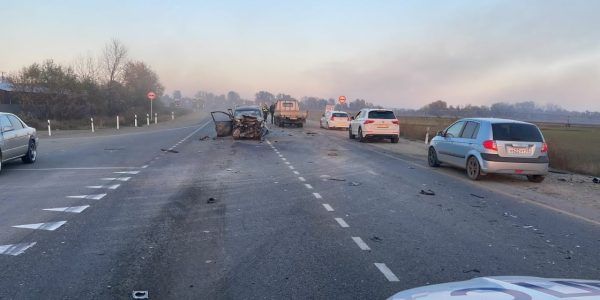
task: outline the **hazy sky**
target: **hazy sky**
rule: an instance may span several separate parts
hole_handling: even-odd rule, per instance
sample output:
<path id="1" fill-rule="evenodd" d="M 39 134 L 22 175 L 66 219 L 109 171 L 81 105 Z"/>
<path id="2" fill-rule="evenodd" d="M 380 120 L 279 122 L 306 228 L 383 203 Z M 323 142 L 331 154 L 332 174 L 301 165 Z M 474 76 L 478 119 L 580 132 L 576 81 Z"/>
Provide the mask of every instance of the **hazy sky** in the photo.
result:
<path id="1" fill-rule="evenodd" d="M 144 60 L 156 70 L 168 91 L 179 89 L 188 96 L 201 89 L 225 94 L 229 90 L 238 91 L 243 97 L 250 98 L 259 90 L 289 93 L 296 97 L 307 96 L 362 98 L 389 107 L 419 107 L 434 100 L 442 99 L 452 104 L 487 104 L 498 101 L 532 101 L 557 104 L 569 109 L 600 110 L 600 1 L 591 0 L 435 1 L 107 1 L 19 1 L 1 0 L 0 19 L 3 28 L 0 43 L 0 71 L 15 71 L 28 64 L 50 58 L 62 63 L 71 63 L 74 57 L 91 52 L 98 54 L 105 42 L 114 37 L 127 44 L 132 58 Z"/>

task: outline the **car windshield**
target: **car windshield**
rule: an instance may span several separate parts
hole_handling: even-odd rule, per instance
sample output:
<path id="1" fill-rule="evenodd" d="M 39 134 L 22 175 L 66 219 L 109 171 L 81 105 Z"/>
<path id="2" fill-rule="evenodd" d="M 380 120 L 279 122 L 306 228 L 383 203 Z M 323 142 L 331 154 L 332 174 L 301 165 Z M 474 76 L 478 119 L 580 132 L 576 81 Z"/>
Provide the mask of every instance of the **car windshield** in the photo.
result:
<path id="1" fill-rule="evenodd" d="M 395 116 L 393 112 L 391 111 L 382 111 L 376 110 L 374 111 L 370 111 L 368 114 L 368 118 L 371 119 L 395 119 Z"/>
<path id="2" fill-rule="evenodd" d="M 580 282 L 600 276 L 600 0 L 391 0 L 373 1 L 311 0 L 293 1 L 189 0 L 0 0 L 0 299 L 385 299 L 402 290 L 456 281 L 454 292 L 436 294 L 446 300 L 527 298 L 522 291 L 552 291 L 556 297 L 600 298 L 600 284 Z M 530 276 L 504 286 L 505 276 Z M 534 280 L 532 276 L 549 279 L 561 288 Z M 427 300 L 425 291 L 407 299 Z M 464 280 L 476 286 L 463 288 Z"/>
<path id="3" fill-rule="evenodd" d="M 252 109 L 248 110 L 236 110 L 234 116 L 234 117 L 239 118 L 243 117 L 242 116 L 261 117 L 262 117 L 261 112 L 260 110 L 255 109 Z"/>
<path id="4" fill-rule="evenodd" d="M 494 140 L 505 141 L 515 141 L 538 142 L 542 142 L 543 139 L 538 128 L 534 125 L 529 124 L 511 123 L 492 123 L 493 138 Z"/>

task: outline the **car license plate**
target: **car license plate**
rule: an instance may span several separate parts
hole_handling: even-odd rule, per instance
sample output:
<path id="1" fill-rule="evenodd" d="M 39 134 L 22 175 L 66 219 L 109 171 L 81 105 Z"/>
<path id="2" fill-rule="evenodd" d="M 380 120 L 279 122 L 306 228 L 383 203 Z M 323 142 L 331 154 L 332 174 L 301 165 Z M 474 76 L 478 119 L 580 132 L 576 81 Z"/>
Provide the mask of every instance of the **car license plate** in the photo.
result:
<path id="1" fill-rule="evenodd" d="M 388 125 L 377 125 L 377 128 L 388 128 Z"/>
<path id="2" fill-rule="evenodd" d="M 529 147 L 512 147 L 508 146 L 507 149 L 509 154 L 522 155 L 531 154 L 531 148 Z"/>

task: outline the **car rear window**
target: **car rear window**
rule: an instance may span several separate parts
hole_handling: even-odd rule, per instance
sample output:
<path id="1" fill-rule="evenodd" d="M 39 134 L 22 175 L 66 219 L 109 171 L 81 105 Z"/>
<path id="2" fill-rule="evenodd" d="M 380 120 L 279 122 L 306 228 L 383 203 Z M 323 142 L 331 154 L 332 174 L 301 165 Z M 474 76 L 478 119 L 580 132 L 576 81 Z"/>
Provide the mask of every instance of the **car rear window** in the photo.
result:
<path id="1" fill-rule="evenodd" d="M 345 113 L 333 113 L 332 116 L 335 117 L 347 117 L 349 116 Z"/>
<path id="2" fill-rule="evenodd" d="M 283 102 L 282 105 L 284 107 L 293 107 L 294 105 L 294 103 L 290 102 Z"/>
<path id="3" fill-rule="evenodd" d="M 543 141 L 541 133 L 535 125 L 528 124 L 512 123 L 498 123 L 492 124 L 493 138 L 494 140 L 507 141 L 516 141 L 537 142 L 541 142 Z"/>
<path id="4" fill-rule="evenodd" d="M 368 114 L 368 118 L 371 119 L 395 119 L 395 116 L 393 112 L 391 111 L 370 111 Z"/>

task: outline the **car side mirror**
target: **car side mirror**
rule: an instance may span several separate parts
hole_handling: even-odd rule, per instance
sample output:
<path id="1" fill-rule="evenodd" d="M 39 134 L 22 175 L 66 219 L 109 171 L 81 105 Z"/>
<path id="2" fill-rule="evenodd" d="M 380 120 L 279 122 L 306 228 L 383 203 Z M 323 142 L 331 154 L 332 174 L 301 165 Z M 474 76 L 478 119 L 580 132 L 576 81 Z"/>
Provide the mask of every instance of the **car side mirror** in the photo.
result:
<path id="1" fill-rule="evenodd" d="M 355 119 L 352 115 L 350 118 L 350 120 L 354 120 Z"/>
<path id="2" fill-rule="evenodd" d="M 442 131 L 438 131 L 437 134 L 437 136 L 445 137 L 444 133 Z"/>

